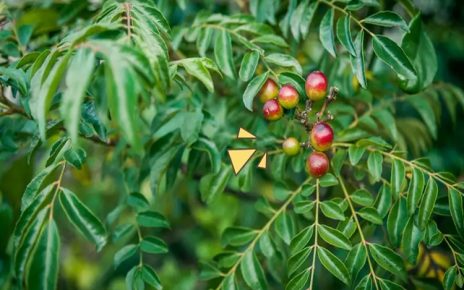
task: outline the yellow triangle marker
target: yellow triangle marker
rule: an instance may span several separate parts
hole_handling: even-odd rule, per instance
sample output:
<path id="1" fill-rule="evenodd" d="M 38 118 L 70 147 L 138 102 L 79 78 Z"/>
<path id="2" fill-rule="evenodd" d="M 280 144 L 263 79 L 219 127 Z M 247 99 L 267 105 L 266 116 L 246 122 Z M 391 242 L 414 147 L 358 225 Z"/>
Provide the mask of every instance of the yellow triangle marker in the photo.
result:
<path id="1" fill-rule="evenodd" d="M 263 157 L 261 159 L 258 165 L 259 168 L 261 168 L 265 169 L 267 165 L 267 153 L 265 153 Z"/>
<path id="2" fill-rule="evenodd" d="M 254 139 L 257 137 L 254 135 L 242 128 L 240 128 L 237 136 L 238 139 Z"/>
<path id="3" fill-rule="evenodd" d="M 228 150 L 228 153 L 232 163 L 232 166 L 236 175 L 237 175 L 250 159 L 256 150 L 254 149 L 238 149 L 234 150 Z"/>

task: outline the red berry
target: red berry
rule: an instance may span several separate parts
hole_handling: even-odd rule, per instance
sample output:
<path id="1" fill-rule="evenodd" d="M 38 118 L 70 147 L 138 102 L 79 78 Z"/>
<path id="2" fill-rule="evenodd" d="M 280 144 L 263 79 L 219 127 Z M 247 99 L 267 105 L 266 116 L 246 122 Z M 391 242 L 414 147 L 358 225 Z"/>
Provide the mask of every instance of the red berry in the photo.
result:
<path id="1" fill-rule="evenodd" d="M 328 172 L 329 168 L 329 162 L 328 158 L 325 153 L 314 151 L 308 156 L 307 160 L 307 164 L 306 165 L 308 173 L 314 177 L 318 178 L 323 176 Z"/>
<path id="2" fill-rule="evenodd" d="M 328 83 L 325 74 L 320 71 L 315 71 L 311 73 L 307 76 L 305 87 L 308 98 L 313 101 L 317 101 L 323 99 L 325 96 L 327 92 Z"/>
<path id="3" fill-rule="evenodd" d="M 290 156 L 292 156 L 298 154 L 300 150 L 300 143 L 296 138 L 292 137 L 290 137 L 285 140 L 282 145 L 284 153 Z"/>
<path id="4" fill-rule="evenodd" d="M 314 149 L 318 151 L 325 151 L 331 147 L 334 138 L 334 134 L 333 130 L 330 125 L 324 122 L 318 122 L 320 123 L 316 123 L 312 129 L 310 134 L 310 138 L 311 144 Z"/>
<path id="5" fill-rule="evenodd" d="M 278 86 L 275 81 L 271 79 L 267 79 L 263 86 L 261 88 L 258 94 L 259 98 L 262 103 L 264 103 L 269 100 L 273 99 L 277 97 L 279 93 L 279 89 Z"/>
<path id="6" fill-rule="evenodd" d="M 263 107 L 263 113 L 266 120 L 272 121 L 277 120 L 281 118 L 283 114 L 283 110 L 277 100 L 273 99 L 266 101 Z"/>
<path id="7" fill-rule="evenodd" d="M 286 109 L 290 109 L 295 108 L 299 101 L 299 96 L 298 92 L 293 86 L 289 85 L 285 85 L 281 87 L 281 88 L 278 95 L 278 100 L 282 107 Z"/>

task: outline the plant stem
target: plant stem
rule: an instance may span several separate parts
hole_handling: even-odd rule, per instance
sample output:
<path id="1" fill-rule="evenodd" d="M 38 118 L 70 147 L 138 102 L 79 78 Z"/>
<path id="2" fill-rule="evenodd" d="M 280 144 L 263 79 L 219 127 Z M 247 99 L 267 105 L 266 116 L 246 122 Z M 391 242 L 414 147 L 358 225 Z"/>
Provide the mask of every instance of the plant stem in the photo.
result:
<path id="1" fill-rule="evenodd" d="M 50 209 L 49 217 L 49 221 L 53 219 L 54 211 L 54 207 L 55 201 L 59 191 L 61 188 L 61 184 L 64 174 L 66 166 L 66 161 L 62 161 L 63 165 L 63 166 L 58 179 L 55 183 L 56 188 L 51 201 L 49 205 Z"/>
<path id="2" fill-rule="evenodd" d="M 365 31 L 373 37 L 375 37 L 375 34 L 365 27 L 363 23 L 355 17 L 353 17 L 350 13 L 346 11 L 342 8 L 332 3 L 325 0 L 318 0 L 319 3 L 322 3 L 333 8 L 333 9 L 337 10 L 346 15 L 354 22 L 363 30 Z"/>
<path id="3" fill-rule="evenodd" d="M 430 177 L 441 183 L 449 189 L 451 188 L 456 190 L 462 194 L 464 195 L 464 193 L 456 187 L 456 185 L 448 182 L 435 172 L 433 172 L 413 162 L 396 155 L 395 155 L 391 152 L 386 152 L 375 148 L 369 147 L 365 148 L 370 152 L 374 152 L 376 151 L 389 158 L 393 160 L 394 159 L 398 160 L 412 168 L 415 168 L 421 171 Z M 333 143 L 333 147 L 343 147 L 348 148 L 352 146 L 353 146 L 353 144 L 340 142 L 341 143 Z"/>
<path id="4" fill-rule="evenodd" d="M 274 214 L 264 226 L 264 227 L 257 231 L 257 235 L 244 251 L 240 253 L 240 257 L 230 269 L 227 273 L 224 274 L 224 279 L 222 279 L 219 285 L 214 289 L 220 290 L 224 282 L 225 278 L 234 273 L 242 262 L 243 258 L 248 251 L 252 251 L 263 234 L 267 232 L 270 228 L 273 223 L 283 212 L 291 203 L 294 199 L 301 191 L 304 185 L 305 185 L 309 182 L 310 178 L 301 184 L 296 190 L 291 193 L 289 198 L 285 202 Z"/>
<path id="5" fill-rule="evenodd" d="M 143 238 L 141 231 L 141 230 L 138 224 L 137 224 L 136 228 L 137 230 L 138 239 L 139 241 L 139 245 L 142 242 Z M 139 249 L 139 267 L 142 267 L 143 265 L 143 254 L 140 248 Z"/>
<path id="6" fill-rule="evenodd" d="M 318 234 L 319 214 L 319 202 L 320 188 L 319 179 L 316 179 L 316 189 L 315 210 L 315 215 L 314 232 L 315 230 L 314 236 L 315 234 L 314 240 L 314 244 L 313 246 L 314 248 L 312 260 L 311 271 L 310 284 L 308 290 L 312 290 L 313 289 L 313 285 L 315 270 L 316 258 L 318 246 Z"/>
<path id="7" fill-rule="evenodd" d="M 369 250 L 367 245 L 368 243 L 366 240 L 361 227 L 358 217 L 357 217 L 355 209 L 350 196 L 341 177 L 338 177 L 338 179 L 345 197 L 349 205 L 350 210 L 353 218 L 354 220 L 360 236 L 361 242 L 366 251 L 366 254 L 370 272 L 373 278 L 375 287 L 376 289 L 380 289 L 378 284 L 377 283 L 377 277 L 374 270 L 373 264 L 370 258 L 369 254 Z"/>

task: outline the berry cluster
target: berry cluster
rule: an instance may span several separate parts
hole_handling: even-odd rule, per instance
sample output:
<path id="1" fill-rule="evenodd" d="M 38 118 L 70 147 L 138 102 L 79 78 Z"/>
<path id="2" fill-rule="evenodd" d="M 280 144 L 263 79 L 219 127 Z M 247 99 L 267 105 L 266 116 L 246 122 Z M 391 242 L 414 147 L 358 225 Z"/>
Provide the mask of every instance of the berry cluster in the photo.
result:
<path id="1" fill-rule="evenodd" d="M 329 159 L 325 153 L 332 145 L 334 134 L 332 127 L 327 122 L 320 120 L 328 103 L 335 99 L 336 88 L 331 88 L 328 96 L 328 82 L 326 76 L 321 71 L 316 71 L 309 74 L 306 79 L 305 88 L 306 94 L 308 98 L 306 102 L 306 108 L 301 112 L 297 110 L 295 116 L 307 129 L 309 134 L 309 142 L 300 143 L 296 138 L 292 137 L 287 138 L 282 144 L 283 152 L 290 156 L 297 155 L 303 145 L 314 150 L 308 157 L 306 162 L 306 166 L 308 173 L 317 178 L 321 177 L 327 173 L 329 169 Z M 263 113 L 266 120 L 273 121 L 282 118 L 285 109 L 292 109 L 298 106 L 300 97 L 298 92 L 293 86 L 286 84 L 279 89 L 278 85 L 273 79 L 268 79 L 259 92 L 258 97 L 264 103 L 263 108 Z M 308 115 L 311 110 L 312 103 L 323 99 L 326 98 L 321 110 L 317 115 L 317 121 L 313 124 L 308 124 Z M 329 115 L 329 120 L 333 117 Z"/>

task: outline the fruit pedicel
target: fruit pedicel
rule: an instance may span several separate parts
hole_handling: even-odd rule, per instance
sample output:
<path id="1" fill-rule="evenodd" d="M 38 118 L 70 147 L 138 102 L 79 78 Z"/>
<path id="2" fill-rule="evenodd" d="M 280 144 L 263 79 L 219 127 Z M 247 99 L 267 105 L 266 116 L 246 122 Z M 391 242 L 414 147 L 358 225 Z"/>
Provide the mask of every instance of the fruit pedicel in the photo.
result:
<path id="1" fill-rule="evenodd" d="M 328 156 L 323 152 L 328 150 L 332 145 L 334 137 L 334 132 L 330 124 L 327 122 L 333 119 L 331 114 L 327 111 L 327 118 L 323 121 L 323 117 L 328 104 L 334 100 L 338 91 L 334 86 L 329 89 L 327 78 L 324 73 L 320 71 L 314 71 L 307 76 L 305 84 L 305 90 L 307 98 L 305 107 L 302 111 L 298 107 L 300 96 L 298 90 L 290 84 L 283 84 L 279 90 L 279 85 L 273 80 L 268 78 L 260 90 L 257 97 L 263 104 L 263 114 L 265 119 L 269 121 L 276 121 L 282 118 L 285 110 L 295 109 L 295 117 L 306 129 L 309 135 L 309 140 L 305 142 L 300 142 L 294 137 L 290 137 L 284 140 L 282 144 L 282 149 L 285 154 L 289 156 L 293 156 L 298 154 L 302 148 L 313 149 L 306 161 L 306 169 L 309 174 L 315 178 L 319 178 L 323 176 L 328 172 L 330 162 Z M 324 100 L 321 110 L 316 115 L 316 121 L 311 123 L 308 118 L 312 108 L 313 103 Z"/>

